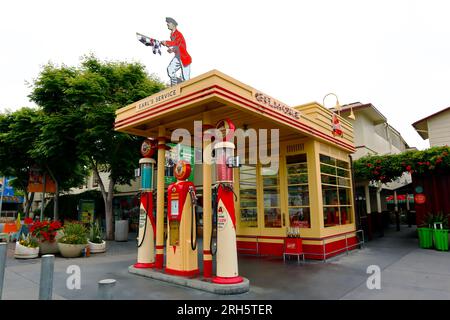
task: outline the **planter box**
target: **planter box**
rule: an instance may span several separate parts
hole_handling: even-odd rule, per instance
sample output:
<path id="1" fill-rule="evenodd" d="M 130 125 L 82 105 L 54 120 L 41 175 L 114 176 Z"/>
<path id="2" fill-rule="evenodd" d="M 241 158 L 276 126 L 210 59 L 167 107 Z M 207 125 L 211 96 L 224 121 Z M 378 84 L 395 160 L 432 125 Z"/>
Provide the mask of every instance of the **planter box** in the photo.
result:
<path id="1" fill-rule="evenodd" d="M 50 254 L 54 254 L 59 252 L 59 250 L 58 245 L 56 240 L 52 242 L 45 241 L 43 242 L 40 240 L 38 240 L 40 252 L 41 255 Z"/>
<path id="2" fill-rule="evenodd" d="M 420 248 L 432 248 L 433 246 L 433 229 L 431 228 L 417 228 L 419 239 L 419 244 Z"/>
<path id="3" fill-rule="evenodd" d="M 88 243 L 90 249 L 90 253 L 102 253 L 106 251 L 106 242 L 104 241 L 100 244 L 90 242 L 89 240 Z"/>
<path id="4" fill-rule="evenodd" d="M 88 244 L 73 244 L 57 243 L 60 252 L 62 256 L 68 258 L 72 258 L 81 256 L 82 252 L 82 250 L 88 246 Z"/>
<path id="5" fill-rule="evenodd" d="M 59 250 L 57 242 L 64 234 L 63 233 L 61 229 L 59 232 L 58 230 L 55 237 L 55 241 L 52 242 L 44 241 L 38 239 L 39 246 L 41 255 L 48 254 L 52 254 L 59 253 Z"/>
<path id="6" fill-rule="evenodd" d="M 448 251 L 449 249 L 448 243 L 449 239 L 448 234 L 448 230 L 446 229 L 436 229 L 432 232 L 434 232 L 434 238 L 435 246 L 436 250 L 444 251 Z"/>
<path id="7" fill-rule="evenodd" d="M 115 241 L 128 241 L 128 231 L 129 229 L 128 220 L 118 220 L 116 221 L 115 222 Z"/>
<path id="8" fill-rule="evenodd" d="M 32 248 L 21 245 L 19 242 L 16 242 L 14 257 L 18 259 L 29 259 L 38 257 L 39 253 L 39 247 L 35 248 Z"/>

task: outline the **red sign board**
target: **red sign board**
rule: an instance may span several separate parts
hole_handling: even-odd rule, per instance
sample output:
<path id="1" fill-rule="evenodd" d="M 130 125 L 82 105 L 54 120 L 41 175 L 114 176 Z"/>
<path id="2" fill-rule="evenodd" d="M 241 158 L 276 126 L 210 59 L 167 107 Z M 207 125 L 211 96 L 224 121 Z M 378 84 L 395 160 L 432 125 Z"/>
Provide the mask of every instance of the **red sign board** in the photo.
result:
<path id="1" fill-rule="evenodd" d="M 416 194 L 414 197 L 415 203 L 420 204 L 424 204 L 426 201 L 426 196 L 423 194 Z"/>

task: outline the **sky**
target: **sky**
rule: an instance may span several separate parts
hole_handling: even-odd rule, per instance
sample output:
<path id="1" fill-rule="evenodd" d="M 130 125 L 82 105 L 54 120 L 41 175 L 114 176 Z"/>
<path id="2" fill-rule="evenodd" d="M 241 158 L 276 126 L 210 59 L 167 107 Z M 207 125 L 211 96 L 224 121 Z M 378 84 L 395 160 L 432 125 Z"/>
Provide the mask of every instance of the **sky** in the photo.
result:
<path id="1" fill-rule="evenodd" d="M 296 0 L 221 0 L 163 1 L 37 0 L 15 0 L 2 3 L 0 14 L 0 112 L 34 105 L 27 98 L 31 90 L 30 85 L 38 76 L 42 66 L 50 62 L 57 64 L 79 65 L 81 56 L 92 53 L 103 60 L 142 62 L 149 71 L 168 83 L 166 68 L 173 56 L 164 50 L 161 56 L 155 55 L 135 38 L 136 31 L 160 40 L 168 40 L 170 33 L 165 22 L 165 17 L 173 17 L 186 40 L 188 50 L 193 59 L 191 67 L 191 78 L 215 68 L 291 106 L 317 101 L 322 104 L 325 95 L 333 91 L 342 105 L 354 102 L 372 103 L 402 135 L 409 145 L 422 149 L 429 147 L 429 142 L 422 140 L 411 124 L 450 105 L 450 18 L 450 2 L 431 0 L 377 0 Z M 335 105 L 331 96 L 324 101 L 327 108 Z"/>

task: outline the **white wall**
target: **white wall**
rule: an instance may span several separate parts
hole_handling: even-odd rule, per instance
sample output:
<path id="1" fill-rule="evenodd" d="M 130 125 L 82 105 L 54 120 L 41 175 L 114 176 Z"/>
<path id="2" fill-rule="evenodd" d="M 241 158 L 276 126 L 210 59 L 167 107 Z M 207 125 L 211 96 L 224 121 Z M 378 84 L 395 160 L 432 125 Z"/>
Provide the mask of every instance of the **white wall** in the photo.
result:
<path id="1" fill-rule="evenodd" d="M 430 145 L 431 147 L 436 146 L 441 146 L 450 145 L 450 109 L 444 112 L 433 117 L 428 120 L 428 132 Z"/>
<path id="2" fill-rule="evenodd" d="M 355 139 L 355 146 L 358 148 L 353 156 L 354 160 L 370 154 L 387 154 L 391 153 L 393 154 L 405 151 L 405 145 L 398 143 L 400 139 L 397 134 L 388 126 L 386 130 L 386 123 L 375 125 L 369 117 L 363 113 L 358 113 L 356 116 L 356 121 L 352 122 L 353 124 Z M 392 144 L 393 141 L 395 145 Z"/>

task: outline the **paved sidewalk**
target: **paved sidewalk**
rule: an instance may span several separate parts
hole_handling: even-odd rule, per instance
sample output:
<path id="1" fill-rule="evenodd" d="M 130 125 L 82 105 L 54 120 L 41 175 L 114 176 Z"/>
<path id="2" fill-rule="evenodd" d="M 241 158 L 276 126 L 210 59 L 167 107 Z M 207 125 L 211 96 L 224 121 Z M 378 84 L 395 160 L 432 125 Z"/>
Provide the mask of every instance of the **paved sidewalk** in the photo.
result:
<path id="1" fill-rule="evenodd" d="M 450 253 L 418 248 L 418 240 L 415 236 L 416 229 L 403 226 L 399 233 L 393 227 L 385 232 L 385 236 L 366 243 L 365 248 L 330 259 L 327 263 L 311 261 L 298 265 L 295 261 L 284 263 L 281 258 L 264 258 L 249 256 L 239 256 L 239 273 L 250 280 L 250 291 L 240 295 L 224 296 L 187 288 L 168 283 L 142 277 L 128 273 L 128 267 L 135 262 L 137 249 L 133 240 L 134 235 L 130 235 L 130 242 L 107 242 L 108 249 L 106 253 L 91 255 L 91 257 L 70 259 L 57 257 L 55 261 L 54 288 L 54 299 L 96 299 L 98 281 L 109 277 L 117 280 L 114 299 L 181 299 L 185 300 L 198 299 L 335 299 L 450 299 Z M 37 299 L 39 290 L 40 259 L 26 260 L 13 259 L 13 245 L 10 245 L 3 294 L 3 299 Z M 369 290 L 365 284 L 369 276 L 366 272 L 368 265 L 378 265 L 381 269 L 381 290 Z M 68 275 L 66 271 L 69 265 L 78 265 L 81 269 L 81 290 L 69 290 L 66 286 Z M 198 252 L 202 252 L 201 243 Z"/>

